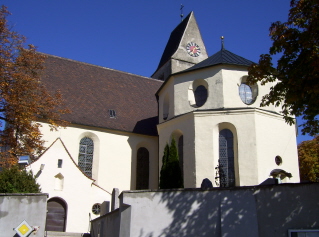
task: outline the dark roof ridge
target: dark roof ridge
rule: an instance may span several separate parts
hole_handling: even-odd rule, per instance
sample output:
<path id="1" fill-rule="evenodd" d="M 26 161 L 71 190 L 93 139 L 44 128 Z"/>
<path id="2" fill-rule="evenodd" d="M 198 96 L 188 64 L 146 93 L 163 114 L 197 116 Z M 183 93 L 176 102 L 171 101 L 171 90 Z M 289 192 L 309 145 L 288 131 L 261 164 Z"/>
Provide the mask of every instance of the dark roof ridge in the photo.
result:
<path id="1" fill-rule="evenodd" d="M 245 66 L 247 67 L 255 63 L 243 57 L 233 53 L 231 51 L 227 50 L 223 47 L 222 49 L 206 59 L 199 63 L 185 70 L 178 72 L 174 73 L 173 75 L 196 70 L 206 68 L 212 66 L 224 64 L 226 65 L 230 65 Z"/>
<path id="2" fill-rule="evenodd" d="M 163 83 L 163 81 L 158 79 L 148 77 L 135 74 L 127 72 L 122 71 L 120 70 L 112 69 L 107 67 L 96 65 L 93 64 L 80 61 L 66 58 L 58 56 L 45 53 L 39 52 L 37 52 L 46 56 L 60 59 L 68 61 L 85 65 L 90 66 L 97 67 L 103 69 L 117 72 L 122 73 L 129 75 L 131 75 L 139 77 L 146 79 L 157 81 Z"/>

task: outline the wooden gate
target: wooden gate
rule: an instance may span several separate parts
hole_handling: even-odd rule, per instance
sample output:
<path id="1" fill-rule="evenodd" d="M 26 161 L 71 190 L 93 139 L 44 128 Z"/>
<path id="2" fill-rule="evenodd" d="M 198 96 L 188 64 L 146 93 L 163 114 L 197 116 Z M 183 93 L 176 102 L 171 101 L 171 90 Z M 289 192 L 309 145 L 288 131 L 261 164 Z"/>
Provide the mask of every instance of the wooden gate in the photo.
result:
<path id="1" fill-rule="evenodd" d="M 47 208 L 47 212 L 46 225 L 45 230 L 48 231 L 59 231 L 63 232 L 65 231 L 66 223 L 66 209 L 67 209 L 65 201 L 59 198 L 53 198 L 48 201 Z"/>

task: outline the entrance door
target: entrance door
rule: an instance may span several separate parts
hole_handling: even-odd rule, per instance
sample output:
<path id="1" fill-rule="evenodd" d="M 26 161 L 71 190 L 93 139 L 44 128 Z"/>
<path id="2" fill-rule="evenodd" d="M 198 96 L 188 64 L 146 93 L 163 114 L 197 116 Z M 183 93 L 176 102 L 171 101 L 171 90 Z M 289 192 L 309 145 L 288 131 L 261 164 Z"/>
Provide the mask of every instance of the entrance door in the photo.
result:
<path id="1" fill-rule="evenodd" d="M 66 204 L 63 199 L 57 198 L 53 198 L 48 201 L 47 207 L 48 211 L 47 210 L 46 226 L 45 230 L 48 231 L 58 231 L 63 232 L 65 231 L 66 215 Z"/>

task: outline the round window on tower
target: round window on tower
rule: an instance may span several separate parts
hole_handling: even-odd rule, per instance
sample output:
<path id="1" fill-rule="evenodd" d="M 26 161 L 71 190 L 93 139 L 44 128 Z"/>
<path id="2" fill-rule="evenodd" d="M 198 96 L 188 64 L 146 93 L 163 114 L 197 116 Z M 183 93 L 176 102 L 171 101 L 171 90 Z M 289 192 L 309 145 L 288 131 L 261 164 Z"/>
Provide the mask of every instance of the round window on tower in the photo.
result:
<path id="1" fill-rule="evenodd" d="M 257 84 L 252 85 L 248 85 L 246 82 L 247 76 L 246 76 L 242 78 L 241 83 L 239 87 L 239 95 L 243 103 L 250 105 L 254 103 L 257 97 L 258 93 L 258 88 Z"/>
<path id="2" fill-rule="evenodd" d="M 190 84 L 189 89 L 188 98 L 189 102 L 192 107 L 197 108 L 202 107 L 206 102 L 208 98 L 208 83 L 203 79 L 196 79 Z"/>

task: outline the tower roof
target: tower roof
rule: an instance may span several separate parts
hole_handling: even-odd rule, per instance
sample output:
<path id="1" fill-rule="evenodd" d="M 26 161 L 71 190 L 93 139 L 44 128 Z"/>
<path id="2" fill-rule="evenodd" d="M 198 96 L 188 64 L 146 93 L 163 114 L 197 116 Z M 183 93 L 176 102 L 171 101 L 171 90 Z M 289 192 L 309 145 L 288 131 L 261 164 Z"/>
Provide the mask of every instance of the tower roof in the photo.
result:
<path id="1" fill-rule="evenodd" d="M 236 65 L 245 66 L 249 66 L 255 63 L 251 61 L 235 54 L 223 48 L 221 50 L 208 58 L 190 68 L 183 71 L 182 72 L 197 70 L 198 69 L 212 66 L 221 64 Z"/>
<path id="2" fill-rule="evenodd" d="M 192 12 L 187 15 L 187 16 L 171 33 L 170 37 L 165 48 L 158 66 L 157 69 L 157 70 L 163 66 L 172 56 L 175 53 L 179 46 L 186 28 L 191 15 L 194 13 Z"/>

